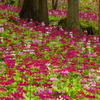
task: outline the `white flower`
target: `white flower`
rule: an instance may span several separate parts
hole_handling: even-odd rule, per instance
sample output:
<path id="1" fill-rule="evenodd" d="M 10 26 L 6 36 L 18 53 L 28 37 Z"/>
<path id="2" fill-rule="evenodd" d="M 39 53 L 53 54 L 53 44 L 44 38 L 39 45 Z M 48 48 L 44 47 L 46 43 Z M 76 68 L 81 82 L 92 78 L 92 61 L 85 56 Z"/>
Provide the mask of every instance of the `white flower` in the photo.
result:
<path id="1" fill-rule="evenodd" d="M 57 80 L 55 81 L 59 80 L 56 78 L 50 78 L 50 80 Z"/>
<path id="2" fill-rule="evenodd" d="M 97 80 L 99 80 L 100 78 L 100 76 L 97 76 Z"/>

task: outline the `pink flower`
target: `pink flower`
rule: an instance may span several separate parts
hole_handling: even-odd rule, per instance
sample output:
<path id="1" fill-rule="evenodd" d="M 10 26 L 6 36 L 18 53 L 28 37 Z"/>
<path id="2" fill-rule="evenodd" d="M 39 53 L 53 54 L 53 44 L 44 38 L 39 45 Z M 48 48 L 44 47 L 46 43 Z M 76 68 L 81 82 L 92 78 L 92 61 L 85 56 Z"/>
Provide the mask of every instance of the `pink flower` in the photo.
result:
<path id="1" fill-rule="evenodd" d="M 80 79 L 81 82 L 86 82 L 86 80 L 84 79 Z"/>
<path id="2" fill-rule="evenodd" d="M 50 78 L 50 80 L 54 80 L 52 81 L 56 80 L 57 81 L 59 79 L 55 78 Z"/>

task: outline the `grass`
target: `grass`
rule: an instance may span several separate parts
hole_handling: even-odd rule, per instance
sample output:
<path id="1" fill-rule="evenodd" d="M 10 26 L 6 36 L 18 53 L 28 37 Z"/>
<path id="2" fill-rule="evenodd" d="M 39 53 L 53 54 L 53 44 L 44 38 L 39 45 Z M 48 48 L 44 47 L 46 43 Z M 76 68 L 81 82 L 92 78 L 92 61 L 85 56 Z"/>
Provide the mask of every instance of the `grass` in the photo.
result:
<path id="1" fill-rule="evenodd" d="M 99 75 L 100 71 L 99 66 L 100 68 L 100 43 L 98 40 L 99 35 L 93 36 L 95 35 L 86 37 L 85 32 L 83 36 L 77 31 L 71 31 L 69 32 L 65 30 L 60 29 L 59 31 L 57 30 L 56 25 L 51 25 L 47 26 L 47 27 L 42 24 L 36 26 L 35 23 L 30 22 L 28 25 L 25 20 L 20 21 L 20 18 L 17 16 L 21 9 L 17 8 L 18 7 L 11 6 L 6 8 L 6 6 L 2 4 L 0 4 L 0 23 L 3 27 L 0 27 L 1 32 L 0 33 L 0 71 L 0 99 L 3 100 L 56 100 L 58 99 L 60 95 L 63 99 L 68 100 L 90 100 L 95 99 L 99 100 L 100 98 L 100 90 L 99 86 L 100 82 L 99 80 L 100 76 Z M 84 12 L 80 12 L 80 19 L 81 23 L 85 24 L 85 20 L 86 22 L 88 19 L 88 23 L 91 23 L 91 19 L 94 26 L 97 27 L 97 20 L 98 14 L 96 17 L 96 13 L 83 11 Z M 57 24 L 59 17 L 56 16 L 59 16 L 61 18 L 66 16 L 68 12 L 59 10 L 53 11 L 50 8 L 50 4 L 49 6 L 49 19 L 55 21 L 50 23 L 53 24 Z M 10 16 L 12 16 L 12 20 L 15 20 L 12 22 L 7 21 Z M 87 37 L 88 38 L 88 42 L 86 42 Z M 86 18 L 85 14 L 88 13 Z M 81 3 L 80 1 L 80 6 L 82 6 Z M 91 16 L 88 15 L 90 14 Z M 16 23 L 17 20 L 17 25 Z"/>

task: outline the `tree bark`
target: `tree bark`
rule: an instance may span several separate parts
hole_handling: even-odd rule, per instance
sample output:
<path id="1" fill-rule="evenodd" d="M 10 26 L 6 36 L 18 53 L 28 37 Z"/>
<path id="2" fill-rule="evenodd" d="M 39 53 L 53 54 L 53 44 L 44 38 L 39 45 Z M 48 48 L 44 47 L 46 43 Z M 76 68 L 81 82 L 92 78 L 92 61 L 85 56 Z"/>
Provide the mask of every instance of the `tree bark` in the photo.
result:
<path id="1" fill-rule="evenodd" d="M 22 18 L 20 19 L 24 19 L 28 18 L 29 20 L 28 21 L 31 19 L 33 19 L 33 21 L 38 21 L 38 2 L 37 1 L 39 0 L 24 0 L 21 12 L 20 11 L 19 16 Z"/>
<path id="2" fill-rule="evenodd" d="M 52 0 L 52 8 L 55 10 L 59 8 L 59 0 L 56 0 L 54 3 L 54 0 Z"/>
<path id="3" fill-rule="evenodd" d="M 78 30 L 76 29 L 81 29 L 80 25 L 79 16 L 79 0 L 68 0 L 68 12 L 67 17 L 65 21 L 65 26 L 69 32 L 71 29 Z"/>
<path id="4" fill-rule="evenodd" d="M 45 25 L 48 25 L 49 24 L 48 11 L 47 4 L 47 0 L 24 0 L 21 12 L 20 11 L 19 15 L 21 19 L 25 19 L 28 18 L 28 23 L 30 19 L 33 19 L 33 21 L 37 21 L 41 23 L 41 22 L 45 22 Z"/>
<path id="5" fill-rule="evenodd" d="M 47 0 L 39 0 L 39 22 L 45 22 L 45 25 L 48 25 L 49 23 L 48 13 Z"/>

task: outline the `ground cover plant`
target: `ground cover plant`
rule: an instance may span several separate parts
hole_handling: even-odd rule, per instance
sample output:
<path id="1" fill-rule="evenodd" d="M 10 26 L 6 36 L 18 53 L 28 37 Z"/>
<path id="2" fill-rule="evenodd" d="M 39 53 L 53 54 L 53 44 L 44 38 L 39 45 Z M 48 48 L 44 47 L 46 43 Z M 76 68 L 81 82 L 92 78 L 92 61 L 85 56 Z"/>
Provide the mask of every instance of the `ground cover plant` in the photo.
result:
<path id="1" fill-rule="evenodd" d="M 21 8 L 19 8 L 12 6 L 8 6 L 1 3 L 0 6 L 0 99 L 3 100 L 55 100 L 60 97 L 66 100 L 90 100 L 95 99 L 99 100 L 100 98 L 100 62 L 100 46 L 99 37 L 98 35 L 94 36 L 95 35 L 86 36 L 86 32 L 82 35 L 77 31 L 76 30 L 72 31 L 63 30 L 60 25 L 60 30 L 57 30 L 57 26 L 56 26 L 58 21 L 54 22 L 51 22 L 51 24 L 56 24 L 47 26 L 46 27 L 44 23 L 41 24 L 37 22 L 32 23 L 32 19 L 29 23 L 26 23 L 28 19 L 22 20 L 18 17 L 18 13 L 20 12 Z M 81 22 L 85 22 L 88 18 L 89 22 L 92 20 L 96 28 L 97 23 L 96 21 L 98 16 L 96 13 L 89 13 L 85 11 L 82 12 L 80 12 L 80 18 L 82 19 Z M 52 20 L 58 20 L 59 16 L 61 18 L 67 15 L 67 11 L 63 11 L 57 10 L 53 11 L 52 9 L 49 9 L 49 19 Z"/>

